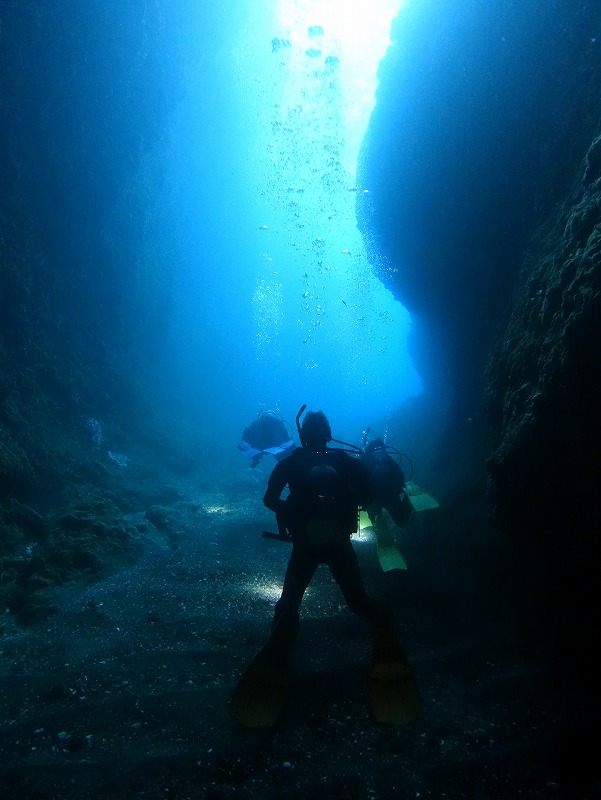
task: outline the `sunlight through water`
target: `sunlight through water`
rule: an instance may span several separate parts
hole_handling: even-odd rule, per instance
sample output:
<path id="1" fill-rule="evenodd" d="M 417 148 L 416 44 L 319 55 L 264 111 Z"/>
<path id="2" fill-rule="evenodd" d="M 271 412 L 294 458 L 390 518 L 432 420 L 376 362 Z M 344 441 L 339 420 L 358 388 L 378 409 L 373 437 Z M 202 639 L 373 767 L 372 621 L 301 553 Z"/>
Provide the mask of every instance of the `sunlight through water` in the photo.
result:
<path id="1" fill-rule="evenodd" d="M 295 388 L 297 396 L 307 397 L 312 405 L 339 406 L 342 398 L 361 414 L 387 416 L 406 397 L 420 392 L 420 382 L 407 354 L 405 344 L 410 325 L 409 315 L 373 275 L 355 219 L 356 194 L 370 190 L 355 184 L 360 146 L 375 102 L 377 66 L 389 45 L 390 22 L 401 6 L 401 0 L 355 3 L 280 0 L 268 58 L 253 61 L 255 73 L 246 85 L 254 94 L 257 131 L 249 171 L 257 186 L 255 250 L 256 284 L 253 298 L 255 358 L 263 394 L 257 400 L 283 405 L 288 400 L 282 386 Z"/>

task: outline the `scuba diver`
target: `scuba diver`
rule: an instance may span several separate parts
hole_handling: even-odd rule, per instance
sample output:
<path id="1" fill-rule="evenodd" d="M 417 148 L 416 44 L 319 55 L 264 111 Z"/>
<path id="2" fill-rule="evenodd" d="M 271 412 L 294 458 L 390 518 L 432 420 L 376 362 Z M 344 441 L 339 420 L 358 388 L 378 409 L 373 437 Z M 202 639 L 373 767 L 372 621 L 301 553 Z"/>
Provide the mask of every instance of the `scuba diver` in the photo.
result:
<path id="1" fill-rule="evenodd" d="M 413 508 L 405 487 L 405 476 L 400 466 L 390 455 L 387 447 L 381 438 L 377 438 L 366 444 L 360 459 L 369 474 L 372 494 L 372 501 L 366 509 L 372 525 L 376 525 L 378 519 L 382 514 L 382 508 L 386 509 L 395 524 L 401 528 L 406 526 L 412 513 Z"/>
<path id="2" fill-rule="evenodd" d="M 394 452 L 399 459 L 403 457 L 396 449 L 385 445 L 382 439 L 376 438 L 367 445 L 366 441 L 369 428 L 365 435 L 362 452 L 359 459 L 369 474 L 373 501 L 365 509 L 375 535 L 378 560 L 384 572 L 407 569 L 407 565 L 403 556 L 397 545 L 387 516 L 383 515 L 383 508 L 387 511 L 394 523 L 400 527 L 406 526 L 413 512 L 413 506 L 406 489 L 405 475 L 399 464 L 389 453 Z"/>
<path id="3" fill-rule="evenodd" d="M 421 713 L 419 695 L 413 674 L 400 646 L 394 618 L 387 606 L 366 594 L 357 557 L 350 540 L 351 534 L 357 530 L 358 507 L 372 503 L 369 474 L 359 459 L 351 457 L 347 450 L 327 448 L 330 441 L 346 444 L 332 438 L 329 422 L 323 412 L 307 412 L 301 427 L 299 420 L 305 409 L 303 405 L 296 419 L 301 445 L 273 468 L 264 498 L 265 506 L 276 513 L 279 529 L 283 524 L 291 533 L 292 551 L 286 572 L 281 596 L 277 601 L 269 639 L 244 672 L 232 699 L 232 711 L 242 724 L 249 726 L 274 725 L 285 701 L 291 648 L 299 629 L 299 609 L 305 592 L 318 566 L 325 563 L 341 589 L 349 609 L 369 621 L 373 642 L 372 664 L 369 689 L 374 716 L 378 721 L 405 724 L 418 718 Z M 286 500 L 280 499 L 286 485 L 290 491 Z M 360 452 L 351 445 L 347 445 L 355 453 Z"/>
<path id="4" fill-rule="evenodd" d="M 274 455 L 277 461 L 289 455 L 296 446 L 292 438 L 292 433 L 289 425 L 283 420 L 282 416 L 272 411 L 266 411 L 260 410 L 256 419 L 243 431 L 242 438 L 237 447 L 250 462 L 250 467 L 256 467 L 264 454 L 268 453 Z"/>
<path id="5" fill-rule="evenodd" d="M 282 594 L 275 607 L 274 626 L 282 616 L 294 617 L 298 626 L 298 611 L 305 591 L 318 565 L 326 562 L 337 581 L 350 608 L 366 618 L 370 616 L 372 601 L 365 595 L 356 556 L 350 540 L 351 533 L 357 530 L 357 506 L 368 504 L 371 499 L 369 476 L 358 460 L 351 458 L 345 451 L 328 449 L 327 444 L 332 438 L 328 420 L 322 412 L 307 412 L 299 433 L 302 447 L 295 450 L 289 458 L 276 465 L 269 479 L 263 504 L 284 521 L 292 539 L 293 547 L 284 582 Z M 279 497 L 287 485 L 289 494 L 285 501 Z"/>

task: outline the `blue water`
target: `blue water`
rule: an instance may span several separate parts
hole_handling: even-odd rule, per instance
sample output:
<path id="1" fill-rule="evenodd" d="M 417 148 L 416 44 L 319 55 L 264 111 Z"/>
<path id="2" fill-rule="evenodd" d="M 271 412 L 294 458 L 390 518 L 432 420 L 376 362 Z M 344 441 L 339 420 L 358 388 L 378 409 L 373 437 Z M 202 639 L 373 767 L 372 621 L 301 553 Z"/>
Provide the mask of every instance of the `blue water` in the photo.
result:
<path id="1" fill-rule="evenodd" d="M 321 57 L 309 57 L 297 45 L 275 49 L 271 41 L 290 34 L 278 28 L 275 2 L 260 5 L 241 2 L 234 17 L 221 18 L 215 9 L 208 28 L 202 17 L 184 33 L 185 90 L 171 122 L 166 145 L 168 160 L 168 202 L 162 211 L 173 242 L 173 308 L 166 360 L 165 385 L 187 400 L 192 413 L 211 418 L 218 428 L 240 430 L 263 406 L 274 408 L 291 421 L 302 403 L 330 414 L 336 435 L 356 439 L 366 426 L 385 422 L 405 398 L 420 392 L 421 386 L 404 344 L 412 323 L 407 312 L 373 276 L 354 220 L 357 194 L 370 189 L 355 186 L 346 142 L 358 133 L 350 127 L 336 62 L 325 62 L 334 45 L 325 37 Z"/>

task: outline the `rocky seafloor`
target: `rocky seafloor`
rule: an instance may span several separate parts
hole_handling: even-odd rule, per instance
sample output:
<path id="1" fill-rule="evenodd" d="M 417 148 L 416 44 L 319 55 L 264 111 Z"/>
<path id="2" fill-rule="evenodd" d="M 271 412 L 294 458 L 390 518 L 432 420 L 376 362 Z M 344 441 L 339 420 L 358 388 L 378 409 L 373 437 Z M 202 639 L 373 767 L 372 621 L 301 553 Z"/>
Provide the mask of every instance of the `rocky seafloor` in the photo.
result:
<path id="1" fill-rule="evenodd" d="M 370 648 L 365 622 L 349 613 L 325 566 L 319 569 L 303 601 L 301 632 L 294 651 L 289 703 L 276 729 L 242 729 L 229 713 L 228 702 L 239 675 L 266 637 L 287 561 L 290 545 L 260 537 L 263 529 L 273 527 L 273 517 L 262 507 L 259 480 L 256 489 L 223 496 L 201 491 L 122 515 L 120 524 L 137 535 L 137 556 L 112 566 L 89 563 L 89 580 L 39 581 L 24 607 L 34 611 L 24 620 L 8 609 L 2 620 L 0 659 L 3 686 L 0 703 L 0 792 L 3 797 L 58 799 L 93 798 L 331 798 L 335 800 L 385 800 L 389 798 L 593 798 L 596 788 L 579 786 L 563 773 L 556 758 L 563 744 L 562 703 L 553 702 L 551 669 L 544 655 L 525 648 L 502 604 L 462 593 L 462 575 L 455 575 L 457 589 L 434 585 L 428 575 L 445 517 L 417 515 L 406 530 L 396 532 L 410 569 L 383 574 L 369 532 L 355 541 L 368 590 L 394 605 L 407 653 L 418 675 L 424 708 L 424 719 L 402 729 L 376 725 L 370 717 L 366 687 Z"/>

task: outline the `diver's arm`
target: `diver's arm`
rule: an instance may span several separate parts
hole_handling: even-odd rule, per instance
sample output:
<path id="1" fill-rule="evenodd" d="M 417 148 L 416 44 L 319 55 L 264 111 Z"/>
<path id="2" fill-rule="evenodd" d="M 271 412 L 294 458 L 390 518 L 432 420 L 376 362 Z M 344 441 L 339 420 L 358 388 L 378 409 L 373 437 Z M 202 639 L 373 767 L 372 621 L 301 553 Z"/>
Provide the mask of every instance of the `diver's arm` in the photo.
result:
<path id="1" fill-rule="evenodd" d="M 279 498 L 288 481 L 285 465 L 284 461 L 278 463 L 272 472 L 268 481 L 267 489 L 263 499 L 264 505 L 270 510 L 277 514 L 282 514 L 286 506 L 285 501 Z"/>

